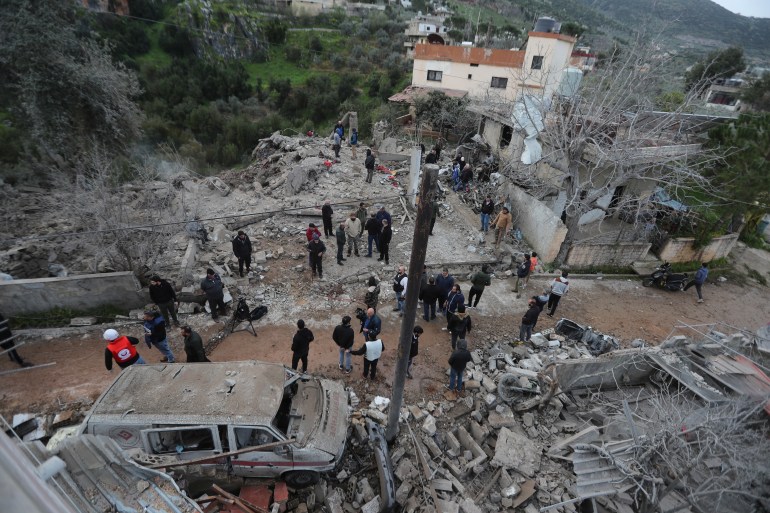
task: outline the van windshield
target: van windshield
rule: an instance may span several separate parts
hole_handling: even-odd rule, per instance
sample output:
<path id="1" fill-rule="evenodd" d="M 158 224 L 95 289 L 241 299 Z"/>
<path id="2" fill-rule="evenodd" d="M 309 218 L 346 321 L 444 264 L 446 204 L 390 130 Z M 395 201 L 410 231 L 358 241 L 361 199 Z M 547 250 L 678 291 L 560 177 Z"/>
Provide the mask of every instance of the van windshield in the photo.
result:
<path id="1" fill-rule="evenodd" d="M 272 424 L 289 438 L 294 437 L 298 445 L 304 445 L 316 429 L 321 417 L 322 399 L 320 383 L 316 379 L 300 380 L 285 388 L 283 398 L 279 409 Z"/>

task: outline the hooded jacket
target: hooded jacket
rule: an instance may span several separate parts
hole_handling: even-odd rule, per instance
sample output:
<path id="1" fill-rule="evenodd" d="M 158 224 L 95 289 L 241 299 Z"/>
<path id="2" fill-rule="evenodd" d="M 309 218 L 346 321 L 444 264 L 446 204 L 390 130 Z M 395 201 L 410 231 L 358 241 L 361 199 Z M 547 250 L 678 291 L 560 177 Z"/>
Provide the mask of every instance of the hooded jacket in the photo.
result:
<path id="1" fill-rule="evenodd" d="M 473 275 L 471 279 L 471 283 L 476 290 L 483 291 L 487 285 L 491 285 L 491 275 L 483 271 L 479 271 Z"/>
<path id="2" fill-rule="evenodd" d="M 150 299 L 156 304 L 166 303 L 177 300 L 176 294 L 173 288 L 168 281 L 161 279 L 158 286 L 150 284 L 149 289 Z"/>
<path id="3" fill-rule="evenodd" d="M 552 281 L 551 286 L 551 293 L 558 296 L 562 296 L 568 292 L 569 286 L 568 279 L 563 277 L 557 277 Z"/>
<path id="4" fill-rule="evenodd" d="M 464 372 L 468 363 L 472 360 L 471 354 L 467 349 L 467 344 L 465 340 L 461 339 L 458 342 L 457 348 L 451 355 L 448 361 L 449 365 L 457 372 Z"/>
<path id="5" fill-rule="evenodd" d="M 448 326 L 450 332 L 458 334 L 461 338 L 465 338 L 466 334 L 471 332 L 472 328 L 472 321 L 470 316 L 465 312 L 461 313 L 457 312 L 449 319 Z"/>
<path id="6" fill-rule="evenodd" d="M 250 240 L 247 235 L 241 241 L 240 236 L 236 236 L 232 241 L 232 246 L 234 255 L 238 258 L 245 258 L 250 256 L 252 252 L 252 245 Z"/>
<path id="7" fill-rule="evenodd" d="M 350 349 L 353 345 L 355 336 L 353 328 L 348 324 L 341 324 L 336 326 L 333 332 L 332 338 L 338 347 L 345 349 Z"/>
<path id="8" fill-rule="evenodd" d="M 314 340 L 314 336 L 312 331 L 305 327 L 305 328 L 298 329 L 293 338 L 291 349 L 293 352 L 302 355 L 307 355 L 309 352 L 309 344 Z"/>

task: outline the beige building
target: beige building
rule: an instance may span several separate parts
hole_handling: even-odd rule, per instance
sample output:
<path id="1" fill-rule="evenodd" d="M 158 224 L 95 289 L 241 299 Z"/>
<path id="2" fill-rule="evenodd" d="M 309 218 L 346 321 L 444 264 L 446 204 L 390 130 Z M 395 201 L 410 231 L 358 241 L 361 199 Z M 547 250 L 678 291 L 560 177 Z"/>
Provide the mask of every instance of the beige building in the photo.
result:
<path id="1" fill-rule="evenodd" d="M 412 85 L 420 87 L 466 91 L 472 99 L 512 102 L 523 93 L 549 99 L 558 88 L 564 70 L 568 68 L 575 41 L 573 37 L 554 33 L 530 32 L 524 50 L 506 50 L 479 48 L 464 46 L 447 46 L 439 44 L 419 44 L 415 45 Z"/>
<path id="2" fill-rule="evenodd" d="M 451 44 L 451 40 L 448 36 L 448 28 L 444 23 L 445 17 L 441 16 L 417 16 L 409 21 L 408 27 L 405 30 L 406 41 L 404 43 L 408 57 L 413 59 L 415 46 L 419 44 Z"/>

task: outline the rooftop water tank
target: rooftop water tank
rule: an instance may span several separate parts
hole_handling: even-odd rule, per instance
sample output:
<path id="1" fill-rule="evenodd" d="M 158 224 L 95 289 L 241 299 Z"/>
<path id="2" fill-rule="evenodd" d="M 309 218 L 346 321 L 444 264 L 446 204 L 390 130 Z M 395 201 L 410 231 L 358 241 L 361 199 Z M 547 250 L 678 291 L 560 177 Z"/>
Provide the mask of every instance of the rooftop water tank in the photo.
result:
<path id="1" fill-rule="evenodd" d="M 558 32 L 560 28 L 560 24 L 553 18 L 549 17 L 540 17 L 536 22 L 534 28 L 534 32 L 554 33 Z"/>

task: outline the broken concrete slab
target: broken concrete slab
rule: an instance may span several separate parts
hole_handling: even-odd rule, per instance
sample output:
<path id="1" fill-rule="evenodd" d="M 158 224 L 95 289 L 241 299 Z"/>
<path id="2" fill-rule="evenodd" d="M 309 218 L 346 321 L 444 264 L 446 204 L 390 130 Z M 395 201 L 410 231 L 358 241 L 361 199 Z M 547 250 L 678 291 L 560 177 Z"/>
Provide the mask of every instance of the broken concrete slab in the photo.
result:
<path id="1" fill-rule="evenodd" d="M 595 426 L 591 425 L 583 430 L 552 445 L 547 451 L 547 455 L 559 455 L 566 451 L 569 446 L 576 443 L 590 443 L 599 439 L 599 429 Z"/>
<path id="2" fill-rule="evenodd" d="M 504 427 L 500 429 L 495 447 L 495 454 L 491 462 L 493 466 L 509 469 L 514 469 L 531 478 L 540 467 L 542 449 L 534 442 L 527 437 L 519 434 L 507 428 Z"/>

